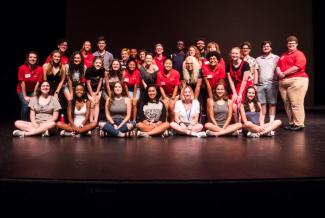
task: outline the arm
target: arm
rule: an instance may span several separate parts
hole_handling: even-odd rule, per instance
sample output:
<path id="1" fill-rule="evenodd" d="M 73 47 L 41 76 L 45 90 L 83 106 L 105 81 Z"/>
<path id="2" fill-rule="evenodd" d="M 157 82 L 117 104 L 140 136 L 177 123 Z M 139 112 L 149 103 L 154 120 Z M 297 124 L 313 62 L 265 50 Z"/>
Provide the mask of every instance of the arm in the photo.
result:
<path id="1" fill-rule="evenodd" d="M 117 128 L 117 129 L 124 125 L 125 124 L 130 120 L 131 116 L 132 104 L 130 99 L 128 98 L 125 99 L 127 106 L 127 114 L 126 116 Z"/>
<path id="2" fill-rule="evenodd" d="M 111 116 L 110 113 L 108 106 L 109 106 L 109 100 L 108 98 L 105 104 L 105 113 L 107 121 L 111 123 L 111 124 L 115 122 L 114 121 Z"/>
<path id="3" fill-rule="evenodd" d="M 137 85 L 135 82 L 134 87 L 134 89 L 132 98 L 135 99 L 137 94 Z"/>
<path id="4" fill-rule="evenodd" d="M 147 85 L 143 79 L 141 79 L 142 83 L 142 84 L 145 90 L 147 87 Z"/>
<path id="5" fill-rule="evenodd" d="M 200 90 L 202 82 L 202 79 L 198 79 L 197 82 L 196 87 L 194 93 L 194 98 L 197 99 L 198 99 L 199 93 L 200 95 Z"/>
<path id="6" fill-rule="evenodd" d="M 76 127 L 74 123 L 74 120 L 72 114 L 73 109 L 72 102 L 73 101 L 69 101 L 68 103 L 67 112 L 68 120 L 70 125 L 75 128 Z"/>
<path id="7" fill-rule="evenodd" d="M 264 118 L 262 114 L 262 108 L 260 103 L 258 101 L 259 112 L 260 110 L 259 117 L 260 126 L 263 126 L 264 124 Z"/>
<path id="8" fill-rule="evenodd" d="M 246 124 L 248 120 L 247 119 L 246 114 L 244 109 L 244 105 L 242 104 L 240 107 L 240 113 L 243 125 L 244 124 Z"/>
<path id="9" fill-rule="evenodd" d="M 131 97 L 129 91 L 127 84 L 124 84 L 124 87 L 126 91 L 127 96 L 130 98 Z"/>
<path id="10" fill-rule="evenodd" d="M 242 80 L 240 88 L 238 94 L 238 98 L 239 96 L 238 100 L 241 101 L 242 94 L 246 86 L 246 84 L 248 80 L 250 71 L 245 71 L 244 73 L 243 80 Z"/>
<path id="11" fill-rule="evenodd" d="M 204 80 L 206 85 L 209 98 L 213 98 L 212 89 L 208 80 L 206 76 L 205 75 Z"/>
<path id="12" fill-rule="evenodd" d="M 229 98 L 228 101 L 228 113 L 227 118 L 223 127 L 224 129 L 227 128 L 227 127 L 230 123 L 232 118 L 233 112 L 233 104 L 231 100 Z"/>
<path id="13" fill-rule="evenodd" d="M 91 96 L 94 96 L 94 93 L 91 86 L 91 81 L 90 80 L 86 80 L 87 87 L 88 91 Z"/>
<path id="14" fill-rule="evenodd" d="M 106 90 L 109 97 L 111 97 L 111 91 L 109 81 L 109 72 L 107 71 L 105 71 L 104 80 L 105 80 Z"/>
<path id="15" fill-rule="evenodd" d="M 160 86 L 160 91 L 162 96 L 164 100 L 167 99 L 168 99 L 168 98 L 165 93 L 164 89 L 161 87 Z"/>
<path id="16" fill-rule="evenodd" d="M 102 87 L 103 79 L 104 78 L 100 78 L 99 83 L 97 87 L 96 93 L 98 94 L 100 91 Z"/>
<path id="17" fill-rule="evenodd" d="M 36 96 L 37 91 L 40 83 L 38 82 L 37 82 L 34 88 L 33 95 L 34 96 Z"/>
<path id="18" fill-rule="evenodd" d="M 39 127 L 39 124 L 37 124 L 36 119 L 36 114 L 34 110 L 32 108 L 30 111 L 30 119 L 33 126 L 35 128 Z"/>
<path id="19" fill-rule="evenodd" d="M 211 123 L 214 123 L 212 124 L 217 125 L 217 123 L 214 116 L 213 107 L 213 100 L 212 98 L 208 98 L 207 103 L 207 109 L 208 117 Z"/>
<path id="20" fill-rule="evenodd" d="M 180 125 L 181 122 L 179 118 L 179 112 L 175 112 L 175 117 L 174 118 L 176 123 Z"/>
<path id="21" fill-rule="evenodd" d="M 62 87 L 65 80 L 66 74 L 65 76 L 65 72 L 62 72 L 61 76 L 61 80 L 60 83 L 59 83 L 57 88 L 55 92 L 55 95 L 58 95 Z"/>
<path id="22" fill-rule="evenodd" d="M 227 76 L 230 86 L 233 96 L 233 100 L 234 98 L 236 101 L 237 95 L 237 93 L 235 88 L 234 83 L 230 75 L 230 73 L 227 73 Z M 235 99 L 234 97 L 235 95 Z"/>
<path id="23" fill-rule="evenodd" d="M 254 79 L 253 83 L 254 81 L 254 85 L 255 87 L 257 83 L 258 85 L 258 77 L 259 73 L 258 75 L 259 72 L 260 71 L 255 69 L 254 71 L 255 71 L 254 75 Z"/>
<path id="24" fill-rule="evenodd" d="M 172 100 L 175 100 L 178 90 L 178 89 L 179 88 L 177 84 L 174 88 L 172 96 Z"/>
<path id="25" fill-rule="evenodd" d="M 90 109 L 91 105 L 90 101 L 87 101 L 86 104 L 86 110 L 85 119 L 82 123 L 83 127 L 89 120 L 90 114 Z"/>

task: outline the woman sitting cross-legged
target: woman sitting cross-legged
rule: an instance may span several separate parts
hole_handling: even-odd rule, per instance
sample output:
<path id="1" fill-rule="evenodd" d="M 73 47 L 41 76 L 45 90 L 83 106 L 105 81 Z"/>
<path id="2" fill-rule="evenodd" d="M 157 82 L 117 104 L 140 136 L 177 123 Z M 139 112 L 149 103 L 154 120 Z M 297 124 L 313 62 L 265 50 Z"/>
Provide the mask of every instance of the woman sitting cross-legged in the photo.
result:
<path id="1" fill-rule="evenodd" d="M 233 114 L 233 104 L 226 93 L 223 81 L 219 81 L 218 84 L 213 91 L 213 98 L 209 98 L 207 104 L 207 110 L 208 114 L 209 122 L 205 124 L 205 128 L 207 129 L 206 134 L 209 136 L 218 136 L 225 135 L 229 134 L 238 135 L 238 130 L 242 128 L 242 124 L 238 123 L 230 124 Z"/>
<path id="2" fill-rule="evenodd" d="M 135 121 L 130 121 L 131 116 L 132 104 L 130 98 L 126 97 L 126 93 L 121 82 L 116 82 L 113 87 L 113 91 L 111 97 L 107 99 L 105 106 L 105 111 L 106 117 L 108 122 L 100 122 L 99 125 L 101 129 L 100 136 L 105 136 L 107 132 L 110 136 L 125 137 L 127 132 L 131 131 L 135 127 L 136 123 Z"/>
<path id="3" fill-rule="evenodd" d="M 138 108 L 139 116 L 139 122 L 137 123 L 137 127 L 139 131 L 137 132 L 137 136 L 148 137 L 155 135 L 160 135 L 169 128 L 169 123 L 165 120 L 167 119 L 165 106 L 163 102 L 159 100 L 161 96 L 158 88 L 153 84 L 149 84 L 146 89 L 141 103 Z"/>
<path id="4" fill-rule="evenodd" d="M 30 118 L 31 122 L 19 120 L 15 122 L 15 127 L 18 129 L 13 131 L 13 135 L 21 137 L 42 134 L 42 136 L 49 136 L 48 130 L 55 126 L 55 121 L 58 119 L 59 111 L 62 108 L 57 98 L 53 97 L 54 96 L 49 95 L 50 85 L 48 81 L 44 81 L 40 84 L 40 88 L 37 92 L 37 95 L 31 98 L 29 103 L 30 111 Z"/>
<path id="5" fill-rule="evenodd" d="M 248 137 L 259 137 L 263 135 L 272 136 L 274 135 L 274 130 L 280 126 L 282 121 L 278 120 L 274 120 L 273 122 L 269 123 L 264 123 L 264 120 L 261 112 L 261 105 L 258 101 L 257 95 L 256 91 L 254 87 L 251 86 L 247 88 L 245 98 L 244 104 L 241 105 L 240 112 L 241 117 L 244 124 L 244 130 L 248 131 L 247 134 Z"/>
<path id="6" fill-rule="evenodd" d="M 181 99 L 176 102 L 174 111 L 175 113 L 175 121 L 170 124 L 171 128 L 173 128 L 177 133 L 189 135 L 199 137 L 206 137 L 206 133 L 204 132 L 200 132 L 203 128 L 202 124 L 198 123 L 200 112 L 200 105 L 198 101 L 199 100 L 194 99 L 194 94 L 192 88 L 189 86 L 185 86 L 181 93 Z"/>
<path id="7" fill-rule="evenodd" d="M 57 122 L 57 127 L 62 130 L 60 133 L 61 136 L 77 136 L 77 138 L 81 134 L 87 133 L 87 135 L 88 135 L 92 134 L 90 130 L 94 129 L 97 125 L 97 123 L 95 122 L 89 122 L 90 112 L 90 102 L 85 96 L 85 88 L 82 84 L 78 84 L 75 88 L 74 99 L 68 103 L 67 112 L 68 119 L 69 123 L 68 124 L 61 122 Z"/>

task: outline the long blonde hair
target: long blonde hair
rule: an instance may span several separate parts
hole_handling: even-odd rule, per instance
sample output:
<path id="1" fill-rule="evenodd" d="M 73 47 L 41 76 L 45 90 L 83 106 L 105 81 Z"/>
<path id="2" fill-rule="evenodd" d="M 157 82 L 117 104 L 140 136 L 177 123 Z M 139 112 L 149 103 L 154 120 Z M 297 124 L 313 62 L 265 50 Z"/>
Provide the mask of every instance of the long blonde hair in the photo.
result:
<path id="1" fill-rule="evenodd" d="M 46 75 L 50 75 L 53 74 L 53 66 L 54 68 L 53 56 L 55 53 L 59 53 L 60 54 L 60 58 L 61 58 L 62 55 L 61 54 L 58 50 L 54 50 L 51 54 L 51 56 L 49 57 L 51 57 L 50 61 L 47 65 L 47 66 L 45 70 Z M 64 73 L 64 67 L 61 61 L 62 60 L 60 60 L 59 65 L 59 76 L 63 75 L 61 74 Z"/>
<path id="2" fill-rule="evenodd" d="M 183 63 L 183 77 L 186 82 L 191 84 L 196 83 L 200 73 L 201 67 L 198 61 L 195 57 L 191 56 L 188 56 Z M 193 63 L 193 73 L 189 74 L 191 73 L 186 69 L 186 65 L 187 61 L 192 61 Z"/>

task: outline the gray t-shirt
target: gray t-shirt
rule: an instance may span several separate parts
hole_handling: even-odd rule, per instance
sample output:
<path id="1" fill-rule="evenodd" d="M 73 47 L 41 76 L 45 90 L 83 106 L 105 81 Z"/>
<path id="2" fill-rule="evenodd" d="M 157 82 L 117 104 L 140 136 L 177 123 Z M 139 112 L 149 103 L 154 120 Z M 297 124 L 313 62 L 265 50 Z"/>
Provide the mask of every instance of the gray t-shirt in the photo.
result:
<path id="1" fill-rule="evenodd" d="M 61 106 L 57 98 L 53 97 L 54 96 L 49 96 L 50 100 L 49 100 L 48 104 L 44 105 L 39 104 L 39 98 L 35 96 L 36 97 L 32 97 L 29 103 L 29 108 L 30 106 L 31 110 L 35 111 L 36 117 L 36 122 L 38 123 L 42 123 L 47 121 L 52 118 L 54 112 L 59 111 L 61 108 Z"/>
<path id="2" fill-rule="evenodd" d="M 113 56 L 110 52 L 106 51 L 105 52 L 103 55 L 99 55 L 101 54 L 97 51 L 92 54 L 96 57 L 101 57 L 103 61 L 105 70 L 107 70 L 108 71 L 110 66 L 113 61 L 114 57 Z"/>
<path id="3" fill-rule="evenodd" d="M 271 83 L 277 80 L 276 73 L 275 75 L 275 70 L 277 65 L 278 59 L 279 61 L 279 56 L 275 55 L 271 53 L 271 54 L 266 57 L 262 56 L 258 57 L 256 60 L 257 64 L 259 65 L 258 74 L 258 79 L 260 84 L 264 84 Z"/>

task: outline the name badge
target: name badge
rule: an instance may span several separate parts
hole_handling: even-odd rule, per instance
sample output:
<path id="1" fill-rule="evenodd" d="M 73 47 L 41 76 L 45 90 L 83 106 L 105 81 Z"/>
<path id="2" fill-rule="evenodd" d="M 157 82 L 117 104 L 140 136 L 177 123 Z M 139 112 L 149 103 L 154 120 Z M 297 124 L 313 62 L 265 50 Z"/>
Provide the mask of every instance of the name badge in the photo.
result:
<path id="1" fill-rule="evenodd" d="M 163 81 L 162 80 L 161 85 L 165 85 L 167 84 Z"/>
<path id="2" fill-rule="evenodd" d="M 207 76 L 208 79 L 212 79 L 214 77 L 210 74 L 208 75 Z"/>
<path id="3" fill-rule="evenodd" d="M 31 74 L 25 74 L 25 78 L 30 78 L 31 76 Z"/>
<path id="4" fill-rule="evenodd" d="M 206 64 L 204 65 L 209 65 L 211 63 L 208 61 L 203 62 Z"/>
<path id="5" fill-rule="evenodd" d="M 124 81 L 125 82 L 129 82 L 129 78 L 125 78 Z"/>

